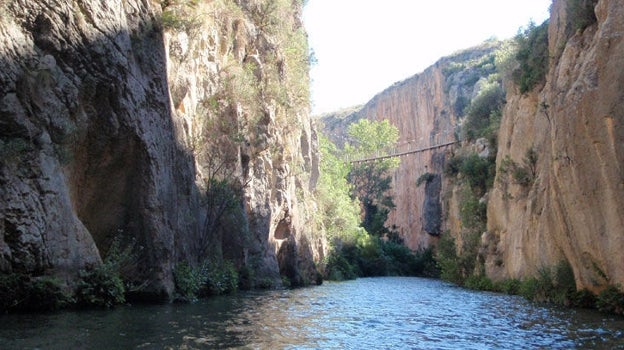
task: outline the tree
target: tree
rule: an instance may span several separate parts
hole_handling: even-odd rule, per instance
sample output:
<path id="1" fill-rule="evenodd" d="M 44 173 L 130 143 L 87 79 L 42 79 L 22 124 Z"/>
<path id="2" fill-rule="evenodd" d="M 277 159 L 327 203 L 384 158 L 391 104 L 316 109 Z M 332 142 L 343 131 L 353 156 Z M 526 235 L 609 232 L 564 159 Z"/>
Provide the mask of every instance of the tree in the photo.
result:
<path id="1" fill-rule="evenodd" d="M 329 237 L 333 244 L 340 244 L 343 242 L 349 242 L 353 243 L 361 232 L 359 214 L 359 203 L 350 196 L 352 186 L 347 181 L 347 175 L 349 174 L 351 167 L 348 163 L 343 161 L 340 156 L 339 151 L 336 147 L 328 138 L 321 136 L 319 142 L 321 152 L 320 175 L 319 181 L 316 192 L 318 200 L 322 223 L 326 229 Z"/>
<path id="2" fill-rule="evenodd" d="M 364 219 L 362 225 L 369 233 L 380 236 L 390 232 L 384 225 L 388 214 L 394 207 L 393 198 L 387 193 L 391 187 L 391 173 L 399 164 L 399 158 L 386 158 L 353 164 L 348 175 L 349 182 L 353 185 L 352 194 L 362 202 L 364 213 Z M 345 151 L 350 159 L 369 158 L 373 156 L 390 153 L 394 148 L 398 139 L 398 129 L 387 120 L 379 122 L 363 119 L 358 122 L 350 125 L 348 129 L 349 141 L 345 146 Z"/>

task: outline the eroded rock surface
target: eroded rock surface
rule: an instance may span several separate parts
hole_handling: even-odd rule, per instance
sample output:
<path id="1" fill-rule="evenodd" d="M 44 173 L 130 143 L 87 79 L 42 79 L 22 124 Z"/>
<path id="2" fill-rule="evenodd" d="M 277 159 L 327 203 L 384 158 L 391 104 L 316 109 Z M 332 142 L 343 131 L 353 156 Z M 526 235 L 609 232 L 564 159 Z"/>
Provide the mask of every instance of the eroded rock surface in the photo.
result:
<path id="1" fill-rule="evenodd" d="M 263 1 L 159 2 L 136 0 L 16 1 L 0 4 L 0 154 L 0 269 L 4 272 L 63 275 L 70 283 L 82 267 L 99 263 L 116 238 L 132 248 L 137 259 L 130 276 L 152 297 L 169 297 L 174 289 L 172 271 L 178 261 L 201 262 L 198 251 L 215 258 L 233 260 L 237 266 L 250 266 L 261 283 L 281 283 L 280 272 L 286 271 L 295 283 L 315 282 L 315 263 L 323 257 L 324 239 L 312 223 L 311 194 L 318 176 L 316 136 L 307 112 L 307 63 L 298 56 L 303 51 L 307 55 L 299 5 L 282 4 L 270 10 Z M 205 233 L 207 212 L 206 185 L 214 174 L 215 164 L 226 164 L 231 178 L 242 186 L 242 216 L 214 232 Z M 209 251 L 197 249 L 198 240 L 209 241 Z"/>

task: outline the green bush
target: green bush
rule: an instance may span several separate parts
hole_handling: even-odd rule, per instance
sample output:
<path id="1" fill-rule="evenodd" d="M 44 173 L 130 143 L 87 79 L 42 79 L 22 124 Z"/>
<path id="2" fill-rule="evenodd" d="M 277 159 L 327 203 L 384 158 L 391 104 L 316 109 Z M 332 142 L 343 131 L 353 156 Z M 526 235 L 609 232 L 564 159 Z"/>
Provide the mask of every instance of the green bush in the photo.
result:
<path id="1" fill-rule="evenodd" d="M 117 269 L 112 263 L 103 263 L 103 264 L 80 271 L 80 277 L 76 289 L 75 296 L 77 305 L 84 307 L 103 307 L 110 308 L 114 306 L 125 302 L 125 287 Z"/>
<path id="2" fill-rule="evenodd" d="M 597 22 L 597 18 L 595 14 L 594 8 L 599 0 L 567 0 L 567 7 L 568 21 L 574 24 L 576 30 L 582 31 L 589 26 Z"/>
<path id="3" fill-rule="evenodd" d="M 467 140 L 473 140 L 482 137 L 490 138 L 497 133 L 499 120 L 502 113 L 502 108 L 505 102 L 505 93 L 498 81 L 494 81 L 485 85 L 467 108 L 467 117 L 462 126 L 463 132 Z M 493 148 L 497 145 L 492 144 Z"/>
<path id="4" fill-rule="evenodd" d="M 14 273 L 0 275 L 0 313 L 7 312 L 36 312 L 56 310 L 65 306 L 72 302 L 71 298 L 64 290 L 60 281 L 54 278 L 45 276 L 36 278 L 23 274 Z"/>
<path id="5" fill-rule="evenodd" d="M 421 251 L 414 253 L 415 258 L 411 264 L 410 270 L 415 276 L 439 278 L 440 276 L 440 271 L 436 262 L 434 252 L 432 248 L 428 248 Z"/>
<path id="6" fill-rule="evenodd" d="M 419 176 L 419 177 L 416 182 L 416 186 L 418 187 L 422 184 L 424 183 L 427 184 L 434 180 L 436 175 L 432 173 L 427 172 Z"/>
<path id="7" fill-rule="evenodd" d="M 495 286 L 495 290 L 511 295 L 516 295 L 520 293 L 521 282 L 519 280 L 515 279 L 506 279 L 504 280 L 496 283 Z"/>
<path id="8" fill-rule="evenodd" d="M 477 154 L 472 154 L 464 158 L 459 168 L 459 172 L 464 175 L 475 195 L 482 196 L 488 189 L 492 187 L 494 180 L 496 166 L 495 165 L 495 157 L 489 157 L 485 158 L 481 157 Z"/>
<path id="9" fill-rule="evenodd" d="M 573 307 L 590 308 L 596 308 L 596 295 L 590 291 L 586 289 L 581 289 L 583 290 L 573 292 L 570 296 L 570 301 L 569 306 Z"/>
<path id="10" fill-rule="evenodd" d="M 574 275 L 572 268 L 566 260 L 563 260 L 552 269 L 545 267 L 539 268 L 537 277 L 530 278 L 522 282 L 519 290 L 519 294 L 532 301 L 545 302 L 568 306 L 572 305 L 576 302 L 582 302 L 583 295 L 577 293 Z"/>
<path id="11" fill-rule="evenodd" d="M 198 297 L 204 297 L 234 293 L 241 283 L 238 272 L 233 264 L 227 260 L 221 263 L 216 263 L 207 259 L 198 267 L 192 267 L 185 263 L 178 264 L 174 272 L 174 279 L 179 301 L 187 301 L 192 300 Z M 253 284 L 253 273 L 250 268 L 243 268 L 245 276 L 244 287 L 250 289 Z"/>
<path id="12" fill-rule="evenodd" d="M 619 286 L 610 285 L 599 294 L 596 301 L 596 306 L 600 311 L 608 313 L 619 314 L 621 315 L 624 314 L 624 293 L 621 292 Z"/>
<path id="13" fill-rule="evenodd" d="M 446 162 L 444 170 L 444 174 L 448 177 L 453 177 L 459 174 L 461 165 L 464 161 L 464 157 L 460 155 L 453 155 L 453 156 L 449 158 Z"/>
<path id="14" fill-rule="evenodd" d="M 326 259 L 325 266 L 325 273 L 326 279 L 338 281 L 356 279 L 357 275 L 354 267 L 341 252 L 333 250 L 330 254 Z"/>
<path id="15" fill-rule="evenodd" d="M 537 27 L 533 22 L 522 32 L 517 35 L 515 39 L 517 46 L 516 59 L 519 64 L 519 69 L 513 73 L 514 82 L 519 86 L 521 93 L 525 93 L 533 89 L 536 85 L 544 82 L 548 66 L 548 21 L 546 21 Z"/>
<path id="16" fill-rule="evenodd" d="M 175 267 L 174 274 L 174 279 L 177 295 L 183 300 L 192 300 L 196 298 L 197 294 L 202 286 L 203 281 L 203 277 L 198 269 L 194 269 L 186 263 L 180 263 Z"/>
<path id="17" fill-rule="evenodd" d="M 440 271 L 440 278 L 446 281 L 460 285 L 463 285 L 463 278 L 460 272 L 459 260 L 456 249 L 455 241 L 448 231 L 442 234 L 438 243 L 436 258 L 438 268 Z"/>
<path id="18" fill-rule="evenodd" d="M 518 291 L 519 295 L 523 296 L 525 299 L 530 300 L 534 300 L 536 293 L 537 295 L 538 285 L 538 280 L 534 277 L 530 277 L 530 278 L 523 280 L 520 285 Z"/>
<path id="19" fill-rule="evenodd" d="M 238 273 L 234 265 L 229 261 L 225 261 L 221 264 L 217 264 L 206 261 L 201 268 L 201 275 L 204 279 L 202 287 L 200 291 L 200 296 L 205 296 L 229 294 L 234 292 L 238 289 L 239 281 Z"/>
<path id="20" fill-rule="evenodd" d="M 470 275 L 464 282 L 464 287 L 475 290 L 488 291 L 494 291 L 495 289 L 494 283 L 485 275 Z"/>
<path id="21" fill-rule="evenodd" d="M 524 167 L 515 167 L 512 172 L 512 176 L 514 180 L 515 183 L 524 187 L 527 187 L 532 183 L 533 179 L 531 175 L 528 170 Z"/>

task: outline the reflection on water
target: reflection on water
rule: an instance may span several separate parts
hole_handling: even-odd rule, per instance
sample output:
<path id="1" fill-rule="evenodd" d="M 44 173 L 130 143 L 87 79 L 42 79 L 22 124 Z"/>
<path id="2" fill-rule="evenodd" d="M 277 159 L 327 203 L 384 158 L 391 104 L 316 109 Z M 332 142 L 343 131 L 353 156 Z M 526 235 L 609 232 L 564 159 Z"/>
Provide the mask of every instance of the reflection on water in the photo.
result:
<path id="1" fill-rule="evenodd" d="M 18 315 L 0 316 L 0 347 L 11 349 L 191 349 L 216 348 L 283 349 L 377 349 L 381 348 L 444 349 L 605 349 L 624 348 L 624 319 L 585 310 L 564 310 L 531 304 L 519 297 L 463 290 L 436 280 L 413 278 L 374 278 L 338 283 L 326 283 L 322 286 L 303 289 L 241 293 L 235 296 L 214 298 L 187 305 L 139 305 L 107 311 L 64 312 L 46 315 Z"/>

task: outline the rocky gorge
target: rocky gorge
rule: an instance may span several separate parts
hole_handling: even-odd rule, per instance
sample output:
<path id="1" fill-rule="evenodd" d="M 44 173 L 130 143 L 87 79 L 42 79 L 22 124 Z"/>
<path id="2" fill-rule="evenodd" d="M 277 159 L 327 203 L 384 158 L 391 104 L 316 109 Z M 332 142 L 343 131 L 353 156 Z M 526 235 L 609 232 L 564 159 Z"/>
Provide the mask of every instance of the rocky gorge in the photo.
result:
<path id="1" fill-rule="evenodd" d="M 301 18 L 301 1 L 220 1 L 85 0 L 63 1 L 2 1 L 0 20 L 0 196 L 0 272 L 56 277 L 71 287 L 82 270 L 98 264 L 117 248 L 130 253 L 133 261 L 124 267 L 124 278 L 136 286 L 135 294 L 144 299 L 170 300 L 174 292 L 174 271 L 179 264 L 197 265 L 207 258 L 216 264 L 226 260 L 247 271 L 253 286 L 280 285 L 284 279 L 294 286 L 317 282 L 317 265 L 326 250 L 322 227 L 317 229 L 311 214 L 315 206 L 311 196 L 318 174 L 316 132 L 308 115 L 308 49 Z"/>
<path id="2" fill-rule="evenodd" d="M 459 145 L 405 155 L 394 177 L 392 194 L 397 207 L 386 223 L 394 227 L 412 249 L 436 246 L 442 233 L 453 236 L 459 253 L 467 248 L 466 188 L 467 176 L 447 171 L 453 160 L 473 154 L 491 162 L 492 175 L 488 180 L 488 191 L 479 194 L 470 204 L 483 212 L 475 248 L 483 270 L 476 271 L 496 281 L 527 278 L 563 261 L 570 265 L 577 289 L 587 289 L 597 293 L 609 285 L 624 284 L 622 255 L 624 207 L 622 121 L 624 117 L 622 87 L 624 15 L 624 3 L 618 0 L 574 1 L 554 0 L 551 7 L 551 18 L 545 25 L 545 54 L 543 80 L 527 89 L 513 82 L 513 71 L 522 68 L 515 65 L 508 67 L 509 76 L 493 76 L 508 44 L 492 42 L 445 57 L 421 73 L 393 85 L 362 106 L 348 111 L 324 116 L 324 131 L 338 143 L 344 142 L 346 125 L 359 119 L 390 120 L 400 131 L 399 149 L 407 150 L 409 142 L 421 147 L 457 140 Z M 467 108 L 485 85 L 496 81 L 505 92 L 503 108 L 492 139 L 471 137 L 465 131 Z M 417 178 L 429 174 L 425 186 L 416 186 Z"/>
<path id="3" fill-rule="evenodd" d="M 128 295 L 141 300 L 172 300 L 195 279 L 192 270 L 234 269 L 249 289 L 318 284 L 333 243 L 320 212 L 333 204 L 321 203 L 317 183 L 322 182 L 319 132 L 309 110 L 309 53 L 301 16 L 304 1 L 290 0 L 70 0 L 15 1 L 0 3 L 0 183 L 0 276 L 25 276 L 39 282 L 51 277 L 67 289 L 80 288 L 86 273 L 116 258 Z M 437 250 L 438 258 L 450 238 L 453 252 L 468 262 L 462 272 L 498 281 L 527 279 L 563 262 L 569 266 L 576 288 L 598 293 L 610 286 L 624 285 L 623 235 L 624 207 L 624 150 L 622 125 L 624 94 L 624 2 L 620 0 L 553 0 L 550 21 L 531 28 L 529 52 L 520 63 L 513 41 L 492 40 L 441 59 L 429 68 L 382 91 L 365 105 L 323 117 L 323 132 L 338 145 L 345 144 L 347 125 L 362 119 L 388 120 L 400 130 L 396 153 L 402 153 L 400 166 L 392 176 L 393 209 L 385 223 L 412 251 Z M 363 233 L 354 214 L 349 221 L 358 240 L 383 263 L 384 253 L 377 241 Z M 352 197 L 346 204 L 358 207 Z"/>

